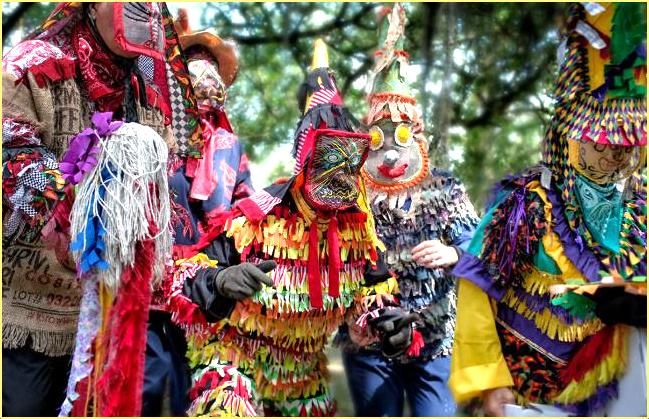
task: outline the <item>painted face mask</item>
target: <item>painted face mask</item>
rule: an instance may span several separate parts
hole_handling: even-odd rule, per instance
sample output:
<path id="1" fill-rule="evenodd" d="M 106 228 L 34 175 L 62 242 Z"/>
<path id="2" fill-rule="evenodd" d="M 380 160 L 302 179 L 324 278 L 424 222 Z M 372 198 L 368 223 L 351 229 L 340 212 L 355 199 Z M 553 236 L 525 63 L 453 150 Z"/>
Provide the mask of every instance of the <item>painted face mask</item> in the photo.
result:
<path id="1" fill-rule="evenodd" d="M 367 156 L 369 141 L 369 135 L 344 131 L 322 129 L 315 132 L 315 146 L 307 167 L 304 188 L 304 195 L 307 202 L 317 210 L 332 211 L 347 209 L 355 205 L 360 192 L 359 179 L 360 170 Z"/>
<path id="2" fill-rule="evenodd" d="M 114 7 L 113 11 L 114 21 L 115 40 L 124 51 L 148 56 L 158 59 L 164 59 L 163 53 L 165 46 L 165 36 L 160 8 L 158 3 L 149 3 L 128 2 L 124 3 L 114 3 Z"/>
<path id="3" fill-rule="evenodd" d="M 641 162 L 644 162 L 646 147 L 641 147 L 619 146 L 582 141 L 568 140 L 570 165 L 575 168 L 579 174 L 598 184 L 604 184 L 613 183 L 627 178 L 638 169 Z"/>
<path id="4" fill-rule="evenodd" d="M 198 59 L 189 61 L 188 67 L 197 102 L 200 109 L 205 110 L 224 107 L 226 98 L 226 87 L 218 71 L 218 66 L 214 61 L 206 59 Z"/>
<path id="5" fill-rule="evenodd" d="M 414 184 L 423 178 L 428 172 L 428 161 L 426 157 L 425 142 L 417 141 L 413 132 L 413 124 L 406 122 L 397 123 L 387 119 L 381 119 L 372 125 L 369 130 L 370 140 L 370 150 L 368 158 L 363 170 L 363 174 L 368 180 L 377 184 L 403 185 Z"/>

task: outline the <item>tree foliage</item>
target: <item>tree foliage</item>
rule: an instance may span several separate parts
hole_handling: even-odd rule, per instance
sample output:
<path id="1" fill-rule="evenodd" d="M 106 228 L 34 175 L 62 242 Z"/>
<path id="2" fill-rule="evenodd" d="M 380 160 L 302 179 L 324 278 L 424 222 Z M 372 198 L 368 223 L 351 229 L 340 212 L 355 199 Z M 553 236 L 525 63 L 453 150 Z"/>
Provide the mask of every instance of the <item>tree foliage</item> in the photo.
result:
<path id="1" fill-rule="evenodd" d="M 414 76 L 412 82 L 424 114 L 432 161 L 437 165 L 451 168 L 465 183 L 478 207 L 483 203 L 490 185 L 505 174 L 535 163 L 539 159 L 540 141 L 548 120 L 551 103 L 548 92 L 555 74 L 556 23 L 567 5 L 550 3 L 406 3 L 409 21 L 405 48 L 410 53 Z M 365 82 L 378 44 L 375 15 L 382 5 L 378 3 L 204 3 L 202 7 L 202 26 L 214 28 L 223 38 L 233 39 L 239 45 L 241 68 L 239 76 L 229 93 L 229 114 L 253 161 L 270 159 L 278 144 L 292 143 L 294 127 L 300 115 L 295 95 L 310 63 L 313 41 L 321 36 L 330 47 L 330 62 L 349 108 L 360 118 L 365 111 Z M 20 20 L 25 32 L 38 23 L 51 10 L 51 4 L 35 3 Z M 291 172 L 274 159 L 275 167 L 267 171 L 277 175 Z M 3 12 L 3 28 L 11 8 Z"/>

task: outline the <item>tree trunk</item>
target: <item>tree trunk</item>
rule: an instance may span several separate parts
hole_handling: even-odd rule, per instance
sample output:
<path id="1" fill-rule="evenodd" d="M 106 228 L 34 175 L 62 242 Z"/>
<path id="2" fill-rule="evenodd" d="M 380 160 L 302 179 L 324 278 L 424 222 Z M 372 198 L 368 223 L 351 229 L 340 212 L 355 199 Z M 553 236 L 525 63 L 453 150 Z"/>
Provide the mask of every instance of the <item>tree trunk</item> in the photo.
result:
<path id="1" fill-rule="evenodd" d="M 433 117 L 435 124 L 433 128 L 433 134 L 429 148 L 429 153 L 432 164 L 438 167 L 449 167 L 448 148 L 448 133 L 453 112 L 451 94 L 452 87 L 451 76 L 453 72 L 453 49 L 455 44 L 456 32 L 456 5 L 453 3 L 444 3 L 440 9 L 440 11 L 444 17 L 442 27 L 439 29 L 442 34 L 442 52 L 443 56 L 442 77 L 442 83 L 439 98 L 434 109 L 435 111 Z"/>
<path id="2" fill-rule="evenodd" d="M 14 10 L 5 16 L 3 15 L 2 31 L 4 39 L 7 39 L 8 35 L 13 31 L 20 20 L 24 15 L 35 3 L 19 3 Z"/>

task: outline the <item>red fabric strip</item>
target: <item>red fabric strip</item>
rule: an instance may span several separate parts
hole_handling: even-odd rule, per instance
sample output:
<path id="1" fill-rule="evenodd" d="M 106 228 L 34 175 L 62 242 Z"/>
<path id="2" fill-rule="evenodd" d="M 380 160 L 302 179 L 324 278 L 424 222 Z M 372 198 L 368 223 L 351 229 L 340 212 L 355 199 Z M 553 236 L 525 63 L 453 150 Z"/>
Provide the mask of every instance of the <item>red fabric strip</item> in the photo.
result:
<path id="1" fill-rule="evenodd" d="M 308 269 L 308 273 L 309 293 L 311 305 L 312 308 L 322 308 L 323 304 L 320 272 L 319 259 L 319 253 L 318 230 L 315 220 L 310 226 L 309 235 L 309 246 Z"/>
<path id="2" fill-rule="evenodd" d="M 336 216 L 333 216 L 329 223 L 327 232 L 328 250 L 328 262 L 329 284 L 329 288 L 328 295 L 335 298 L 340 296 L 339 273 L 341 264 L 340 259 L 340 253 L 338 233 L 338 224 Z"/>
<path id="3" fill-rule="evenodd" d="M 151 239 L 137 244 L 136 251 L 135 266 L 126 268 L 122 274 L 120 289 L 110 314 L 109 331 L 110 341 L 106 356 L 107 362 L 97 383 L 99 412 L 94 413 L 98 416 L 141 416 L 142 392 L 144 373 L 148 312 L 151 295 L 152 265 L 150 261 L 154 259 L 155 244 Z"/>
<path id="4" fill-rule="evenodd" d="M 572 356 L 568 364 L 559 373 L 561 381 L 564 385 L 568 385 L 572 381 L 579 381 L 591 370 L 597 366 L 611 353 L 613 344 L 614 326 L 607 326 L 588 339 Z"/>

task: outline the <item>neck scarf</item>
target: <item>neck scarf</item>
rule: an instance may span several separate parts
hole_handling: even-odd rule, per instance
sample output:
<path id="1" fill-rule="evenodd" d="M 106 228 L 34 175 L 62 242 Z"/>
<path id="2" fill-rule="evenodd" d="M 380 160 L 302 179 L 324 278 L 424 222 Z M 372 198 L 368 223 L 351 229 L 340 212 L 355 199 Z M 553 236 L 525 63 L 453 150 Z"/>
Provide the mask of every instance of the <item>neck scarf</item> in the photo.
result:
<path id="1" fill-rule="evenodd" d="M 591 181 L 580 175 L 576 175 L 575 193 L 581 209 L 586 227 L 595 240 L 604 248 L 617 254 L 620 250 L 620 233 L 623 209 L 622 200 L 622 191 L 619 191 L 616 184 L 599 185 Z"/>

